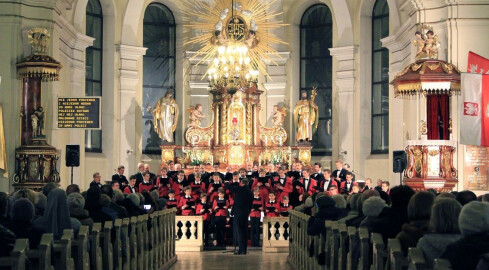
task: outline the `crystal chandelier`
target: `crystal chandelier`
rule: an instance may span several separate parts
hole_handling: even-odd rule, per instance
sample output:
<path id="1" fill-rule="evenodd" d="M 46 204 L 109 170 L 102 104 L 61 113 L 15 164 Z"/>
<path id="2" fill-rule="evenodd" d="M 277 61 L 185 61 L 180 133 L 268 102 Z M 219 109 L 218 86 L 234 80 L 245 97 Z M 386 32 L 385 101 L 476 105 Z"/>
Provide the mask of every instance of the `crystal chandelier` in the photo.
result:
<path id="1" fill-rule="evenodd" d="M 209 86 L 213 89 L 244 89 L 256 86 L 258 79 L 258 75 L 269 76 L 264 61 L 276 64 L 271 57 L 281 58 L 274 47 L 278 44 L 287 44 L 274 34 L 272 30 L 285 26 L 277 17 L 282 13 L 270 11 L 275 1 L 249 0 L 245 1 L 239 0 L 209 0 L 205 1 L 183 0 L 183 12 L 186 31 L 202 31 L 203 34 L 191 37 L 184 44 L 189 45 L 196 45 L 201 46 L 193 58 L 202 57 L 197 64 L 208 63 L 209 67 L 203 78 L 209 80 Z"/>
<path id="2" fill-rule="evenodd" d="M 257 83 L 259 73 L 256 67 L 251 63 L 251 59 L 248 55 L 248 48 L 244 45 L 235 44 L 231 45 L 218 47 L 218 52 L 211 64 L 207 72 L 207 78 L 211 88 L 242 88 L 251 87 Z"/>

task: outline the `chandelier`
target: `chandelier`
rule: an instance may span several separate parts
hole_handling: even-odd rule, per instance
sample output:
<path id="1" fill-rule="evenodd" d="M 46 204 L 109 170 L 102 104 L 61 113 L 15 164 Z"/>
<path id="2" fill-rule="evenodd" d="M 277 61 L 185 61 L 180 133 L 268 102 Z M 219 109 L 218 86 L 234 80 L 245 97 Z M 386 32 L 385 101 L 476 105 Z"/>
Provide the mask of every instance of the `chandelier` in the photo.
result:
<path id="1" fill-rule="evenodd" d="M 280 57 L 273 46 L 284 42 L 274 35 L 272 30 L 285 25 L 276 20 L 280 12 L 270 12 L 270 8 L 276 1 L 247 0 L 242 2 L 233 0 L 219 0 L 199 1 L 187 0 L 182 2 L 185 23 L 184 31 L 189 32 L 190 36 L 196 32 L 201 34 L 193 37 L 186 41 L 185 45 L 196 45 L 200 48 L 192 58 L 202 57 L 198 63 L 208 63 L 208 68 L 203 78 L 207 79 L 212 89 L 243 89 L 256 86 L 260 72 L 267 77 L 268 75 L 264 61 L 276 64 L 270 56 Z"/>

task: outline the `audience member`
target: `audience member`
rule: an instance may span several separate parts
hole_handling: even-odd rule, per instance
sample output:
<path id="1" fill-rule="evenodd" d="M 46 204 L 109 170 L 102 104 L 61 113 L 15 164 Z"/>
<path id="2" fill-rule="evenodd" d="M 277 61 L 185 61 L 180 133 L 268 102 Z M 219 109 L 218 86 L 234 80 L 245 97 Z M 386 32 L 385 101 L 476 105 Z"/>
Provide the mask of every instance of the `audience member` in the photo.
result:
<path id="1" fill-rule="evenodd" d="M 42 187 L 42 192 L 47 198 L 49 193 L 49 192 L 53 190 L 54 189 L 58 188 L 58 184 L 57 184 L 53 182 L 48 182 L 50 183 L 45 184 L 43 188 Z"/>
<path id="2" fill-rule="evenodd" d="M 10 256 L 10 252 L 13 250 L 16 239 L 16 238 L 15 234 L 8 229 L 2 225 L 0 225 L 0 257 L 3 257 Z"/>
<path id="3" fill-rule="evenodd" d="M 362 207 L 362 211 L 365 217 L 360 223 L 360 227 L 364 227 L 368 229 L 370 233 L 372 229 L 372 225 L 382 211 L 385 206 L 386 206 L 385 202 L 382 198 L 375 196 L 374 196 L 365 200 Z"/>
<path id="4" fill-rule="evenodd" d="M 358 210 L 357 212 L 358 202 L 360 198 L 360 194 L 353 194 L 349 196 L 348 195 L 347 205 L 347 209 L 349 209 L 347 216 L 338 220 L 339 223 L 341 224 L 345 224 L 347 221 L 352 219 L 358 216 Z"/>
<path id="5" fill-rule="evenodd" d="M 436 198 L 431 211 L 430 226 L 430 233 L 425 233 L 423 237 L 420 238 L 416 246 L 423 251 L 425 258 L 430 266 L 432 266 L 435 258 L 439 258 L 448 245 L 460 239 L 461 237 L 458 225 L 458 220 L 462 205 L 454 199 Z"/>
<path id="6" fill-rule="evenodd" d="M 340 209 L 346 209 L 347 203 L 343 195 L 337 194 L 330 197 L 335 201 L 335 207 L 339 208 Z"/>
<path id="7" fill-rule="evenodd" d="M 316 200 L 316 204 L 318 208 L 317 212 L 314 216 L 309 219 L 307 230 L 308 235 L 317 235 L 320 233 L 325 236 L 326 233 L 325 220 L 337 220 L 345 216 L 347 212 L 343 209 L 335 208 L 335 201 L 331 197 L 327 196 L 322 196 Z"/>
<path id="8" fill-rule="evenodd" d="M 96 186 L 91 186 L 87 191 L 87 198 L 85 202 L 85 209 L 89 211 L 89 216 L 92 218 L 93 222 L 98 222 L 103 223 L 106 221 L 114 221 L 117 217 L 117 213 L 112 210 L 108 208 L 103 206 L 100 201 L 101 197 L 101 192 L 100 188 Z"/>
<path id="9" fill-rule="evenodd" d="M 105 206 L 117 213 L 117 218 L 125 218 L 128 216 L 127 211 L 125 208 L 119 205 L 113 200 L 114 194 L 114 190 L 113 190 L 111 185 L 103 185 L 101 188 L 101 192 L 109 197 L 109 199 L 110 199 L 108 204 L 109 205 Z"/>
<path id="10" fill-rule="evenodd" d="M 13 202 L 21 198 L 25 198 L 29 200 L 34 204 L 37 203 L 37 193 L 30 189 L 21 189 L 19 190 L 13 194 Z"/>
<path id="11" fill-rule="evenodd" d="M 32 223 L 35 216 L 35 208 L 33 203 L 29 199 L 25 198 L 20 198 L 15 201 L 12 207 L 11 212 L 11 222 L 6 227 L 10 230 L 15 234 L 17 238 L 27 238 L 29 241 L 29 245 L 31 249 L 36 249 L 40 242 L 43 233 L 46 233 L 43 229 L 34 227 Z"/>
<path id="12" fill-rule="evenodd" d="M 44 229 L 48 233 L 52 233 L 55 240 L 59 240 L 63 234 L 63 230 L 68 229 L 73 229 L 76 234 L 82 224 L 76 219 L 72 218 L 71 219 L 68 207 L 67 198 L 65 191 L 58 188 L 49 190 L 47 198 L 47 205 L 43 216 L 33 221 L 33 226 L 39 229 Z"/>
<path id="13" fill-rule="evenodd" d="M 448 245 L 443 253 L 440 257 L 451 261 L 452 269 L 455 270 L 476 269 L 478 262 L 481 258 L 482 255 L 489 252 L 489 203 L 483 202 L 472 201 L 463 206 L 459 216 L 458 223 L 462 238 L 455 242 Z"/>
<path id="14" fill-rule="evenodd" d="M 81 194 L 76 192 L 74 192 L 67 196 L 67 201 L 69 209 L 70 217 L 77 219 L 81 224 L 82 225 L 89 226 L 91 229 L 93 225 L 93 220 L 90 218 L 89 213 L 86 209 L 84 209 L 85 204 L 85 200 Z"/>
<path id="15" fill-rule="evenodd" d="M 9 199 L 6 193 L 4 192 L 0 192 L 0 225 L 4 225 L 10 221 L 8 213 L 9 207 Z"/>
<path id="16" fill-rule="evenodd" d="M 408 247 L 415 247 L 418 241 L 424 234 L 428 232 L 430 218 L 431 216 L 431 211 L 432 207 L 435 197 L 431 192 L 426 191 L 422 191 L 413 195 L 409 202 L 407 211 L 409 223 L 405 223 L 402 227 L 402 231 L 396 236 L 400 241 L 405 254 L 407 254 Z"/>
<path id="17" fill-rule="evenodd" d="M 381 233 L 383 237 L 384 242 L 386 243 L 388 238 L 395 238 L 402 228 L 403 224 L 408 222 L 407 209 L 409 201 L 414 194 L 413 188 L 404 185 L 402 186 L 398 186 L 393 188 L 390 195 L 391 199 L 391 207 L 384 207 L 384 208 L 376 220 L 372 223 L 372 232 Z"/>
<path id="18" fill-rule="evenodd" d="M 76 184 L 71 184 L 67 186 L 66 190 L 66 194 L 68 197 L 71 193 L 75 192 L 80 193 L 80 189 L 78 185 Z"/>
<path id="19" fill-rule="evenodd" d="M 456 200 L 463 206 L 468 203 L 472 201 L 476 201 L 477 199 L 477 197 L 474 192 L 467 190 L 459 192 L 456 195 Z"/>
<path id="20" fill-rule="evenodd" d="M 36 217 L 34 218 L 37 218 L 43 215 L 46 207 L 47 205 L 47 198 L 42 192 L 38 192 L 36 193 L 37 197 L 37 202 L 35 203 Z"/>

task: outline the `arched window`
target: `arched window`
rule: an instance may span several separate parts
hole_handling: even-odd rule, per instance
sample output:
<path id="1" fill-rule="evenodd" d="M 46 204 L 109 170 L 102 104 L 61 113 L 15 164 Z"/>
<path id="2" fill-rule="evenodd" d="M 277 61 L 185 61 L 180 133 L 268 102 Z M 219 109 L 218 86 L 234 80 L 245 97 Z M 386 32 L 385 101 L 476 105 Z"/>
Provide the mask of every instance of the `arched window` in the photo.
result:
<path id="1" fill-rule="evenodd" d="M 86 68 L 85 91 L 85 96 L 102 96 L 102 51 L 103 45 L 102 41 L 103 33 L 103 14 L 101 5 L 98 0 L 89 0 L 86 9 L 86 35 L 95 39 L 92 46 L 88 47 L 86 50 Z M 102 130 L 85 130 L 85 152 L 102 152 Z"/>
<path id="2" fill-rule="evenodd" d="M 172 91 L 175 98 L 179 93 L 174 93 L 175 88 L 175 21 L 172 13 L 165 5 L 153 3 L 146 8 L 144 16 L 143 33 L 143 46 L 147 48 L 146 53 L 143 58 L 143 85 L 142 148 L 144 154 L 161 154 L 160 146 L 162 142 L 157 133 L 154 131 L 151 110 L 159 99 L 164 96 L 167 91 Z"/>
<path id="3" fill-rule="evenodd" d="M 371 123 L 371 153 L 388 153 L 389 147 L 389 74 L 389 52 L 387 48 L 382 47 L 381 40 L 389 35 L 389 10 L 387 0 L 377 0 L 374 6 L 372 18 L 372 100 Z"/>
<path id="4" fill-rule="evenodd" d="M 332 46 L 332 15 L 327 5 L 319 4 L 311 7 L 305 11 L 302 18 L 300 27 L 301 31 L 300 60 L 300 90 L 307 92 L 309 97 L 313 87 L 317 87 L 317 96 L 315 100 L 319 108 L 319 120 L 318 129 L 313 137 L 312 146 L 312 155 L 320 156 L 327 155 L 331 155 L 332 149 L 332 58 L 329 50 Z"/>

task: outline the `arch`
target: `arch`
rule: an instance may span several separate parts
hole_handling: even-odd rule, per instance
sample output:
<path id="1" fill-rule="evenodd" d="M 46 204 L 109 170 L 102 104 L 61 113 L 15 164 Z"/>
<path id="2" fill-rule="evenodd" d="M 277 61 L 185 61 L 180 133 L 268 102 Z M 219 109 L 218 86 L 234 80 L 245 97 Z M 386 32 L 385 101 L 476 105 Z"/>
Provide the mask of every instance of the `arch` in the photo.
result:
<path id="1" fill-rule="evenodd" d="M 176 2 L 178 1 L 164 0 L 151 1 L 135 0 L 129 0 L 125 11 L 122 26 L 121 40 L 121 44 L 135 46 L 142 46 L 143 41 L 142 38 L 142 25 L 145 11 L 148 5 L 152 3 L 160 3 L 164 5 L 172 11 L 175 21 L 177 25 L 182 23 L 182 17 L 180 12 L 180 8 Z"/>
<path id="2" fill-rule="evenodd" d="M 345 0 L 308 0 L 304 1 L 296 1 L 296 4 L 292 6 L 288 11 L 287 15 L 288 21 L 295 25 L 300 25 L 302 14 L 310 7 L 315 4 L 323 4 L 327 5 L 331 12 L 333 16 L 333 30 L 336 34 L 333 38 L 333 47 L 349 46 L 353 45 L 353 31 L 352 22 L 348 6 Z"/>
<path id="3" fill-rule="evenodd" d="M 394 0 L 387 0 L 387 5 L 388 3 L 390 17 L 389 20 L 390 35 L 391 35 L 397 31 L 397 30 L 400 26 L 400 15 L 398 10 L 396 1 Z M 360 18 L 364 17 L 368 17 L 368 18 L 372 17 L 372 14 L 374 6 L 376 2 L 376 0 L 363 0 L 361 5 L 360 14 Z M 360 22 L 361 31 L 366 27 L 372 28 L 368 25 L 366 26 L 361 23 Z"/>
<path id="4" fill-rule="evenodd" d="M 116 15 L 115 6 L 114 0 L 99 0 L 100 4 L 101 4 L 104 17 L 104 21 L 106 21 L 107 27 L 104 23 L 104 30 L 111 31 L 111 32 L 115 31 L 115 19 Z M 78 0 L 74 9 L 73 25 L 75 29 L 85 34 L 85 27 L 84 29 L 86 10 L 88 0 Z M 112 29 L 105 29 L 110 28 Z"/>

